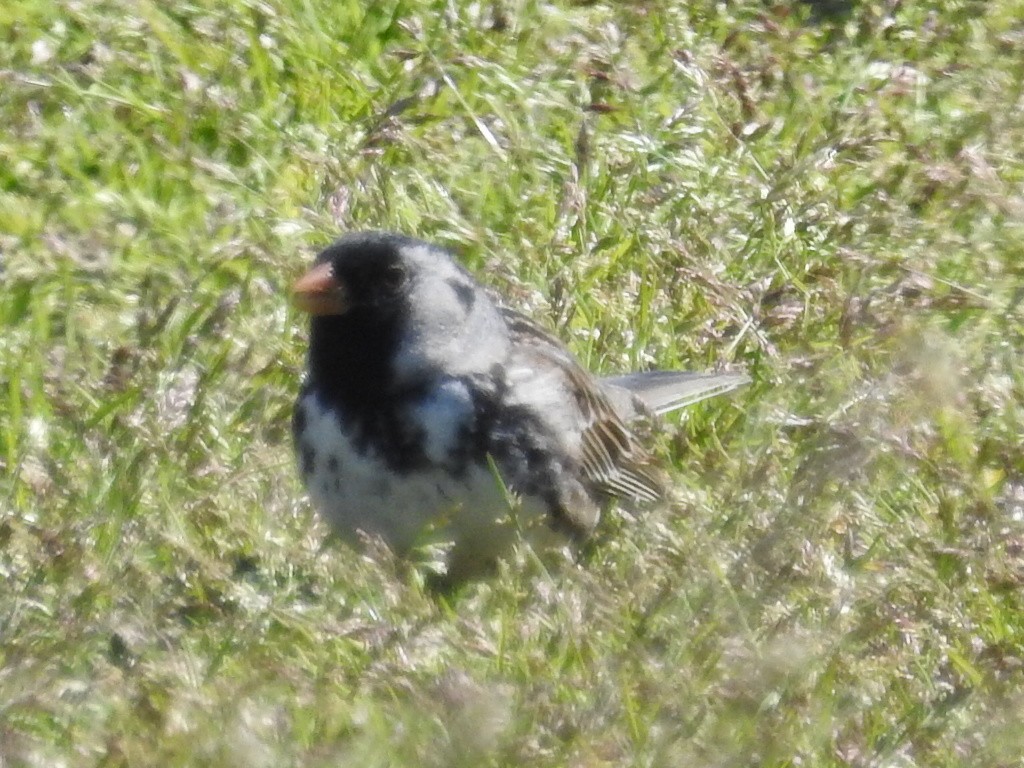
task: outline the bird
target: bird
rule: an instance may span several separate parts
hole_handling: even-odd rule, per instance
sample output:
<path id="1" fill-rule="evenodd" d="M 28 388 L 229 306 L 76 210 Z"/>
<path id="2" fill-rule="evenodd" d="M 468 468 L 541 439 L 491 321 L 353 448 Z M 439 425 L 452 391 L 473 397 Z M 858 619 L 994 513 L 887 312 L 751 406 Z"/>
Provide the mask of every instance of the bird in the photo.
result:
<path id="1" fill-rule="evenodd" d="M 292 429 L 299 473 L 313 505 L 342 539 L 357 545 L 378 538 L 400 559 L 434 547 L 436 576 L 445 584 L 461 584 L 488 572 L 522 540 L 542 551 L 587 540 L 613 501 L 640 508 L 665 497 L 666 476 L 640 438 L 637 425 L 710 397 L 734 390 L 749 380 L 743 373 L 637 372 L 600 378 L 588 372 L 561 341 L 478 282 L 446 248 L 395 232 L 348 232 L 319 253 L 311 269 L 293 285 L 293 302 L 310 317 L 306 372 L 293 410 Z"/>

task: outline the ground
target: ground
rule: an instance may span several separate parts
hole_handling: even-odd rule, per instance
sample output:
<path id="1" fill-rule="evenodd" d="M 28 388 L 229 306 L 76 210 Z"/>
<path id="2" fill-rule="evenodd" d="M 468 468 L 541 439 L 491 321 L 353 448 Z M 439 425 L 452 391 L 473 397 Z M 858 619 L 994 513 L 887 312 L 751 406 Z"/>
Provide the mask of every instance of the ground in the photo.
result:
<path id="1" fill-rule="evenodd" d="M 0 8 L 0 567 L 0 766 L 1013 766 L 1024 753 L 1024 423 L 1024 160 L 1024 7 L 1018 2 L 645 3 L 400 0 L 373 5 L 326 0 L 168 4 L 106 0 L 12 0 Z M 481 278 L 566 339 L 591 369 L 609 373 L 644 367 L 745 368 L 754 384 L 676 419 L 661 444 L 677 491 L 672 506 L 635 518 L 616 512 L 579 560 L 549 572 L 524 551 L 493 578 L 441 599 L 383 552 L 357 553 L 331 540 L 303 497 L 290 453 L 289 416 L 303 368 L 305 321 L 288 303 L 287 288 L 334 235 L 362 227 L 398 230 L 450 245 Z"/>

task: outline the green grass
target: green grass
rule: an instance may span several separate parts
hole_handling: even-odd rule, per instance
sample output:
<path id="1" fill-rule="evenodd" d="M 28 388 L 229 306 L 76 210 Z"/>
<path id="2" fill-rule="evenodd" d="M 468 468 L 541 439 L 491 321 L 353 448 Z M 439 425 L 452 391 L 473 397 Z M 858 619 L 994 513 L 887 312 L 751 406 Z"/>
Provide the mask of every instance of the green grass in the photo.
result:
<path id="1" fill-rule="evenodd" d="M 0 766 L 530 765 L 535 766 L 1013 766 L 1024 753 L 1024 376 L 1024 6 L 1015 1 L 836 4 L 690 3 L 387 2 L 367 13 L 355 2 L 153 2 L 12 0 L 0 8 L 0 598 Z M 287 286 L 337 232 L 368 227 L 400 230 L 453 246 L 481 277 L 559 332 L 594 370 L 738 364 L 756 379 L 745 392 L 693 409 L 669 439 L 678 503 L 635 521 L 614 514 L 584 562 L 547 574 L 524 553 L 497 577 L 441 604 L 396 565 L 333 545 L 303 498 L 292 466 L 288 418 L 303 366 L 304 320 L 287 305 Z"/>

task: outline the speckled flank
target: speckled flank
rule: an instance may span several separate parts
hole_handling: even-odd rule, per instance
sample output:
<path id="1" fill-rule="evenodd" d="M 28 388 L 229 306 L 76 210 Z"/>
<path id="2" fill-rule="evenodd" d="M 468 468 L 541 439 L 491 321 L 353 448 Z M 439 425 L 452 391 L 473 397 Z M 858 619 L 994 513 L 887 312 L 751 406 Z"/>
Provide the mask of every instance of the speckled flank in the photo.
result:
<path id="1" fill-rule="evenodd" d="M 305 394 L 297 406 L 305 429 L 296 436 L 304 477 L 313 504 L 342 536 L 356 544 L 360 532 L 379 536 L 400 555 L 423 541 L 424 532 L 429 530 L 432 541 L 454 542 L 453 558 L 470 557 L 460 544 L 471 541 L 472 559 L 486 560 L 507 552 L 520 529 L 549 528 L 548 509 L 538 500 L 524 499 L 515 513 L 517 522 L 495 528 L 495 520 L 510 517 L 510 503 L 488 465 L 476 462 L 459 478 L 442 465 L 396 476 L 373 451 L 362 451 L 343 433 L 336 412 L 322 405 L 314 393 Z M 442 449 L 447 438 L 439 433 L 433 440 L 436 449 Z"/>
<path id="2" fill-rule="evenodd" d="M 301 446 L 301 460 L 302 472 L 304 476 L 308 477 L 314 473 L 316 465 L 316 452 L 311 443 L 307 442 L 303 442 Z"/>
<path id="3" fill-rule="evenodd" d="M 424 451 L 430 461 L 442 466 L 450 466 L 453 457 L 457 456 L 456 442 L 459 437 L 471 428 L 474 417 L 474 405 L 472 397 L 465 382 L 457 379 L 450 379 L 442 381 L 424 396 L 410 404 L 408 417 L 421 425 Z M 455 471 L 460 471 L 462 467 L 449 467 Z"/>

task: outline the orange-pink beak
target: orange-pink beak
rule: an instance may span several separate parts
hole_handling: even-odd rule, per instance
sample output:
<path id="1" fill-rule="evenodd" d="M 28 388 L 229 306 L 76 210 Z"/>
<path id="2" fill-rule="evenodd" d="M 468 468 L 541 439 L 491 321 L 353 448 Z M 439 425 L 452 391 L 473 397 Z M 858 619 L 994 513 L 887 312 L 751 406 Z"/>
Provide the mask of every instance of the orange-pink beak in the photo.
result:
<path id="1" fill-rule="evenodd" d="M 341 315 L 348 311 L 350 304 L 349 298 L 344 286 L 333 274 L 331 264 L 326 262 L 315 266 L 293 285 L 293 299 L 296 306 L 314 316 L 333 315 Z"/>

